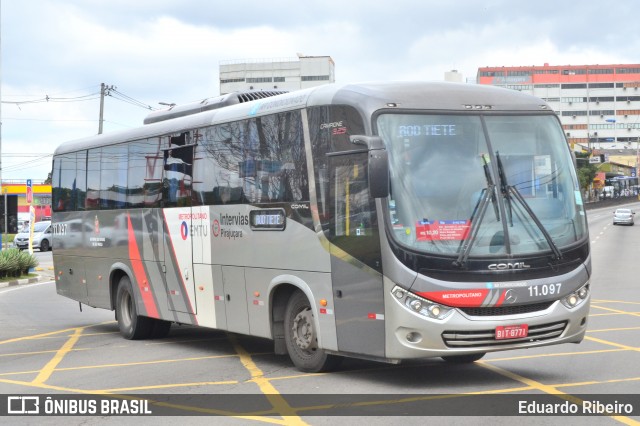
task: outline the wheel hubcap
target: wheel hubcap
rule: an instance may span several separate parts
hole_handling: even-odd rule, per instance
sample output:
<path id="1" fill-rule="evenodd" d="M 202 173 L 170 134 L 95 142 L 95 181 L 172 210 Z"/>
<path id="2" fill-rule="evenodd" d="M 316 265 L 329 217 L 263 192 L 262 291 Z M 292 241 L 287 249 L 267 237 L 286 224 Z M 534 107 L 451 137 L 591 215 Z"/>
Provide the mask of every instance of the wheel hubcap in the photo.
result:
<path id="1" fill-rule="evenodd" d="M 313 317 L 310 308 L 306 308 L 297 314 L 293 322 L 293 337 L 295 342 L 298 347 L 304 350 L 316 349 L 316 334 L 313 325 Z"/>

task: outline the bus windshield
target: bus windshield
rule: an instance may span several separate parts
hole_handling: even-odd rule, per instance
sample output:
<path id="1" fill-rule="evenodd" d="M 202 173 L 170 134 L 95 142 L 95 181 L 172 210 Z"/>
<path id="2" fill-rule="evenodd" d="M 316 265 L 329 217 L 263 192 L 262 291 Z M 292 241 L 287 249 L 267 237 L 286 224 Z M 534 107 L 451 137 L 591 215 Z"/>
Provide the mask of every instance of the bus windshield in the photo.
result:
<path id="1" fill-rule="evenodd" d="M 466 256 L 503 256 L 507 254 L 530 254 L 551 250 L 555 252 L 586 237 L 587 227 L 579 186 L 572 165 L 572 159 L 557 119 L 549 115 L 494 115 L 408 114 L 381 114 L 377 120 L 378 130 L 389 151 L 391 173 L 389 207 L 392 232 L 397 242 L 414 250 L 454 256 L 464 252 Z"/>

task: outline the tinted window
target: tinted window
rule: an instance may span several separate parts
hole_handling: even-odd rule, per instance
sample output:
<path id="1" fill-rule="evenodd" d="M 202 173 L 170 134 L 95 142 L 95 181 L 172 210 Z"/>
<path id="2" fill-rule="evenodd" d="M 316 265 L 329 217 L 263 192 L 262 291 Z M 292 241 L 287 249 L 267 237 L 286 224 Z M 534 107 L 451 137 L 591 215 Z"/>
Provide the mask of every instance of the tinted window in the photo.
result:
<path id="1" fill-rule="evenodd" d="M 69 153 L 57 157 L 54 162 L 54 166 L 52 180 L 54 190 L 52 191 L 53 201 L 53 210 L 59 212 L 75 210 L 75 200 L 73 196 L 74 181 L 76 177 L 76 153 Z"/>
<path id="2" fill-rule="evenodd" d="M 116 145 L 102 148 L 101 167 L 100 194 L 100 209 L 110 209 L 123 208 L 125 205 L 127 185 L 128 152 L 127 145 Z"/>
<path id="3" fill-rule="evenodd" d="M 161 149 L 161 138 L 152 138 L 147 140 L 136 141 L 129 144 L 129 161 L 127 195 L 126 204 L 130 207 L 160 207 L 161 203 L 162 193 L 163 152 Z"/>
<path id="4" fill-rule="evenodd" d="M 328 202 L 329 178 L 327 153 L 331 152 L 355 150 L 349 139 L 350 135 L 364 134 L 364 124 L 360 115 L 353 107 L 345 106 L 325 106 L 309 109 L 309 128 L 313 153 L 318 206 L 321 221 L 324 227 L 328 226 L 331 215 L 331 207 Z M 357 149 L 362 147 L 354 147 Z"/>
<path id="5" fill-rule="evenodd" d="M 285 113 L 214 126 L 200 131 L 194 161 L 194 190 L 193 199 L 194 205 L 209 204 L 264 203 L 304 201 L 309 200 L 308 181 L 300 115 L 299 111 Z"/>
<path id="6" fill-rule="evenodd" d="M 98 148 L 88 150 L 87 157 L 87 193 L 85 206 L 87 210 L 92 210 L 99 209 L 100 194 L 101 160 L 101 149 Z"/>

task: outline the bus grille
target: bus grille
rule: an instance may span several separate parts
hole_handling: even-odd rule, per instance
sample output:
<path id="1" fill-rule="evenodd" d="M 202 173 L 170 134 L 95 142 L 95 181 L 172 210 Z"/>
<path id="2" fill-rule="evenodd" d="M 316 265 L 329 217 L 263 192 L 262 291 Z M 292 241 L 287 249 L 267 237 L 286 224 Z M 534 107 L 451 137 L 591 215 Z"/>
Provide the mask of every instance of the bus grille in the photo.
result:
<path id="1" fill-rule="evenodd" d="M 457 308 L 470 316 L 497 316 L 522 314 L 541 311 L 546 309 L 554 303 L 553 301 L 548 301 L 534 304 L 514 306 L 510 305 L 509 306 L 491 307 L 469 307 Z"/>
<path id="2" fill-rule="evenodd" d="M 446 331 L 441 334 L 444 342 L 448 347 L 461 348 L 471 348 L 478 347 L 510 345 L 516 343 L 539 341 L 543 341 L 557 338 L 561 336 L 567 325 L 567 321 L 564 321 L 541 325 L 530 326 L 528 332 L 528 336 L 523 338 L 499 340 L 495 339 L 495 329 L 475 331 Z"/>

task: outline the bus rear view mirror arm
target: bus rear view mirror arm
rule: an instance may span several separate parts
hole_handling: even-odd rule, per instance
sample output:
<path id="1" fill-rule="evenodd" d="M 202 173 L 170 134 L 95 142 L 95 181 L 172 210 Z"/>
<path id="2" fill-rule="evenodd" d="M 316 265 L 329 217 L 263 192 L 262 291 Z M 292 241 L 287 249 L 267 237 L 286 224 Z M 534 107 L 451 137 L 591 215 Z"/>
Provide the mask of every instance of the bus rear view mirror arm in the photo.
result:
<path id="1" fill-rule="evenodd" d="M 382 138 L 377 136 L 352 135 L 350 138 L 351 143 L 358 145 L 365 145 L 368 149 L 368 166 L 369 188 L 371 197 L 376 198 L 386 198 L 389 194 L 389 169 L 388 154 Z"/>

